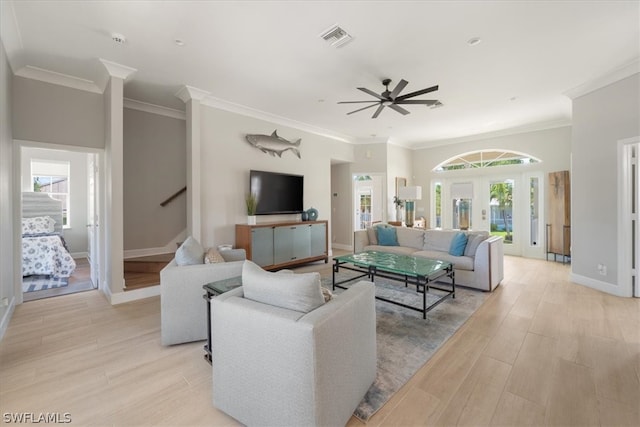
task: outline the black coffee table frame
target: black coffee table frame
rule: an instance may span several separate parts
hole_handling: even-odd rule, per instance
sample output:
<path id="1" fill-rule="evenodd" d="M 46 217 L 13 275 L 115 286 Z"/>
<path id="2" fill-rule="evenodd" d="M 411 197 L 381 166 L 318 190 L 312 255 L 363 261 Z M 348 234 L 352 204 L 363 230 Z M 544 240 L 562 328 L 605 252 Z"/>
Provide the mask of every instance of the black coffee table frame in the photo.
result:
<path id="1" fill-rule="evenodd" d="M 429 275 L 424 275 L 406 271 L 402 273 L 386 269 L 383 266 L 375 265 L 351 259 L 351 255 L 334 257 L 334 264 L 332 270 L 332 281 L 333 291 L 337 287 L 343 289 L 348 288 L 340 285 L 359 279 L 366 278 L 375 283 L 375 278 L 378 277 L 403 282 L 407 288 L 409 284 L 416 286 L 416 292 L 422 294 L 422 307 L 417 307 L 388 299 L 377 295 L 375 298 L 382 301 L 404 307 L 422 313 L 424 319 L 426 319 L 426 314 L 450 296 L 453 300 L 455 297 L 455 276 L 452 263 L 445 263 L 445 267 L 436 271 Z M 339 273 L 340 268 L 357 272 L 363 273 L 355 277 L 336 282 L 336 273 Z M 450 288 L 446 288 L 432 284 L 442 277 L 449 277 L 451 280 Z M 440 297 L 436 301 L 427 306 L 427 293 Z M 444 296 L 428 292 L 431 289 L 445 292 Z M 409 255 L 396 255 L 399 257 L 409 257 Z M 448 285 L 445 282 L 441 285 Z"/>

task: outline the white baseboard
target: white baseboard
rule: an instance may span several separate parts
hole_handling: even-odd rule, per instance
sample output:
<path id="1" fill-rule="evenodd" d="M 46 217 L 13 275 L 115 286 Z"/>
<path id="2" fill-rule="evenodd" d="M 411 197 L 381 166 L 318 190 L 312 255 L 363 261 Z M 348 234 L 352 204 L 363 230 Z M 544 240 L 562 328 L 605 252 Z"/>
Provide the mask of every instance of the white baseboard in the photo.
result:
<path id="1" fill-rule="evenodd" d="M 341 244 L 334 243 L 332 244 L 332 248 L 334 248 L 344 250 L 353 251 L 353 246 L 351 245 Z"/>
<path id="2" fill-rule="evenodd" d="M 72 258 L 76 259 L 83 258 L 88 258 L 88 252 L 84 251 L 86 252 L 77 252 L 71 253 Z"/>
<path id="3" fill-rule="evenodd" d="M 3 339 L 14 311 L 16 303 L 15 297 L 12 297 L 2 318 L 0 321 L 0 341 Z"/>
<path id="4" fill-rule="evenodd" d="M 570 280 L 575 283 L 581 285 L 600 291 L 608 293 L 616 296 L 625 297 L 632 297 L 631 290 L 626 290 L 621 287 L 617 285 L 576 274 L 572 272 L 570 275 Z"/>
<path id="5" fill-rule="evenodd" d="M 102 290 L 107 298 L 111 305 L 116 305 L 148 298 L 153 297 L 160 295 L 160 285 L 151 286 L 143 288 L 129 291 L 124 291 L 116 293 L 112 293 L 108 287 Z"/>
<path id="6" fill-rule="evenodd" d="M 184 241 L 186 238 L 186 230 L 184 230 L 174 238 L 166 245 L 164 247 L 160 247 L 140 249 L 125 250 L 123 255 L 124 259 L 131 258 L 149 256 L 162 254 L 169 253 L 174 253 L 177 249 L 177 243 Z"/>

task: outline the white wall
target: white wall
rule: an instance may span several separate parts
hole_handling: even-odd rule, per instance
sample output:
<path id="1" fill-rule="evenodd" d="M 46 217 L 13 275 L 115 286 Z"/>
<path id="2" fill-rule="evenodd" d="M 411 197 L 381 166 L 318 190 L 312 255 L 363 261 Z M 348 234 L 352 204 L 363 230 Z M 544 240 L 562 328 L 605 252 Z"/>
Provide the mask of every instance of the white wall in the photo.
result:
<path id="1" fill-rule="evenodd" d="M 88 220 L 87 216 L 88 208 L 88 203 L 87 199 L 88 189 L 87 153 L 75 151 L 56 150 L 31 147 L 23 147 L 21 155 L 21 181 L 22 191 L 33 191 L 31 177 L 31 160 L 68 161 L 70 166 L 69 172 L 70 194 L 70 214 L 68 227 L 62 231 L 70 252 L 75 256 L 83 256 L 88 250 L 87 228 Z"/>
<path id="2" fill-rule="evenodd" d="M 314 207 L 319 211 L 319 219 L 331 220 L 331 160 L 349 161 L 353 160 L 353 146 L 342 142 L 284 126 L 206 106 L 201 106 L 201 134 L 202 242 L 205 247 L 235 242 L 235 223 L 246 223 L 246 215 L 244 197 L 249 190 L 249 170 L 254 169 L 304 175 L 304 209 Z M 281 157 L 273 156 L 264 153 L 249 144 L 245 138 L 246 134 L 270 134 L 277 129 L 279 136 L 292 141 L 301 138 L 301 160 L 288 150 Z M 299 218 L 300 214 L 290 216 L 258 216 L 258 222 Z M 329 237 L 332 235 L 330 223 Z"/>
<path id="3" fill-rule="evenodd" d="M 393 203 L 393 199 L 395 195 L 395 183 L 396 177 L 406 178 L 408 187 L 414 185 L 415 177 L 413 171 L 413 157 L 414 151 L 406 148 L 391 144 L 387 144 L 387 189 L 388 187 L 386 208 L 387 210 L 387 218 L 391 220 L 395 220 L 396 212 L 396 207 Z M 429 217 L 420 210 L 416 210 L 416 217 L 422 216 Z M 426 192 L 424 193 L 426 198 Z"/>
<path id="4" fill-rule="evenodd" d="M 617 144 L 619 140 L 640 135 L 640 74 L 636 74 L 573 100 L 573 135 L 571 144 L 573 157 L 572 206 L 572 272 L 575 281 L 607 291 L 618 294 L 622 292 L 618 287 L 617 194 Z M 597 264 L 607 265 L 607 275 L 603 276 L 598 273 Z"/>
<path id="5" fill-rule="evenodd" d="M 423 199 L 416 203 L 418 211 L 424 209 L 425 217 L 429 216 L 430 209 L 429 190 L 431 180 L 443 177 L 473 177 L 526 171 L 531 172 L 540 171 L 544 173 L 545 184 L 548 180 L 547 172 L 570 170 L 571 162 L 571 127 L 561 127 L 557 128 L 475 140 L 467 142 L 417 150 L 413 154 L 413 169 L 415 177 L 415 184 L 423 186 Z M 450 158 L 460 154 L 483 149 L 490 149 L 507 150 L 526 153 L 538 158 L 543 162 L 530 165 L 504 166 L 482 170 L 474 169 L 459 170 L 439 173 L 432 171 L 437 165 Z"/>
<path id="6" fill-rule="evenodd" d="M 16 287 L 14 281 L 14 265 L 16 260 L 14 247 L 15 221 L 14 215 L 13 163 L 13 143 L 11 119 L 11 108 L 12 93 L 11 89 L 12 73 L 8 64 L 3 44 L 0 40 L 0 202 L 0 340 L 5 333 L 11 313 L 16 303 L 15 294 Z M 3 301 L 7 301 L 10 305 L 5 305 Z"/>

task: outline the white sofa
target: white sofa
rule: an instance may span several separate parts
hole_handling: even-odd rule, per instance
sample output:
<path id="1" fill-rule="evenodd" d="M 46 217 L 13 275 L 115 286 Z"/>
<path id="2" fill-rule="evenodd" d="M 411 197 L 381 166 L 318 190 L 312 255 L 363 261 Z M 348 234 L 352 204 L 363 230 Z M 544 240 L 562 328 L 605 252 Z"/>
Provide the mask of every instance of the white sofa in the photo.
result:
<path id="1" fill-rule="evenodd" d="M 360 281 L 326 303 L 306 313 L 259 302 L 244 297 L 243 287 L 229 291 L 211 300 L 213 395 L 213 405 L 248 426 L 344 426 L 376 378 L 376 323 L 374 285 L 370 282 Z"/>
<path id="2" fill-rule="evenodd" d="M 468 239 L 463 256 L 455 256 L 449 254 L 450 245 L 453 238 L 460 230 L 445 230 L 433 229 L 427 230 L 403 227 L 397 227 L 385 224 L 377 226 L 394 227 L 396 231 L 398 246 L 384 246 L 379 244 L 375 230 L 376 226 L 366 230 L 359 230 L 354 233 L 354 253 L 370 250 L 389 252 L 447 261 L 453 264 L 456 284 L 491 292 L 504 279 L 503 257 L 503 238 L 498 236 L 490 236 L 487 231 L 466 232 Z"/>
<path id="3" fill-rule="evenodd" d="M 161 340 L 163 345 L 170 345 L 207 339 L 207 319 L 206 304 L 203 298 L 204 293 L 203 286 L 211 282 L 241 276 L 243 263 L 246 256 L 244 249 L 235 249 L 219 252 L 226 262 L 209 264 L 202 264 L 179 266 L 174 259 L 160 272 L 161 304 Z"/>

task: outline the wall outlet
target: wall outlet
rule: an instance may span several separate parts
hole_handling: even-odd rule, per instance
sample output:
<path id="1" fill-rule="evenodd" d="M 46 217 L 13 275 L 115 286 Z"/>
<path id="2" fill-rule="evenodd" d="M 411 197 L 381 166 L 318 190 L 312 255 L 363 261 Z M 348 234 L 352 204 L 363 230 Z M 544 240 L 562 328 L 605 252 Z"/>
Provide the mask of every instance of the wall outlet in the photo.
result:
<path id="1" fill-rule="evenodd" d="M 607 274 L 607 266 L 603 264 L 598 264 L 597 268 L 600 275 L 606 276 Z"/>

